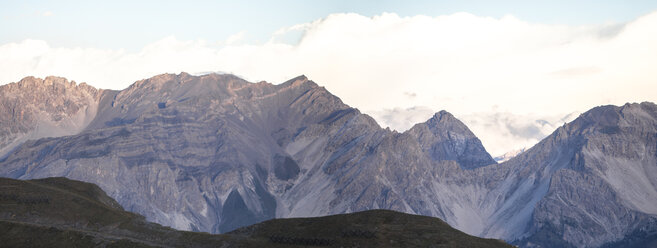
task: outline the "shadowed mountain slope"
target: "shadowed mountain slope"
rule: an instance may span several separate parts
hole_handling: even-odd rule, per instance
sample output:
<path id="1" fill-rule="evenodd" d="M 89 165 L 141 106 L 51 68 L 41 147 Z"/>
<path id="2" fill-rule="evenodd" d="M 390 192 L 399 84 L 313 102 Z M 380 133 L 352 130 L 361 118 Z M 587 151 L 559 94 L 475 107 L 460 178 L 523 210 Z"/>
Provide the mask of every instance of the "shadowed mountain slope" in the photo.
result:
<path id="1" fill-rule="evenodd" d="M 23 181 L 4 178 L 0 178 L 0 187 L 3 191 L 0 196 L 0 246 L 17 247 L 290 247 L 307 246 L 340 247 L 344 246 L 375 247 L 398 247 L 421 246 L 446 247 L 512 247 L 500 241 L 473 237 L 452 228 L 437 218 L 411 215 L 391 211 L 377 210 L 344 215 L 299 219 L 277 219 L 243 228 L 228 234 L 216 235 L 178 231 L 145 221 L 143 217 L 123 210 L 118 203 L 109 197 L 98 187 L 92 184 L 61 178 L 51 178 Z"/>

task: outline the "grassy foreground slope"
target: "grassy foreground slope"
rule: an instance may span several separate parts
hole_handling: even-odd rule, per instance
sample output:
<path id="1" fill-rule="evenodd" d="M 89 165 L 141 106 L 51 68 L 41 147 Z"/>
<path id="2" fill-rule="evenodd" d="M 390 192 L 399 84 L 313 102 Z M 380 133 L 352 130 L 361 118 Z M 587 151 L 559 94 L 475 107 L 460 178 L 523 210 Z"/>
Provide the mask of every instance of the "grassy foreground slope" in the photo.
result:
<path id="1" fill-rule="evenodd" d="M 322 245 L 327 244 L 338 247 L 492 247 L 514 247 L 499 240 L 482 238 L 471 236 L 453 228 L 438 218 L 407 214 L 388 210 L 369 210 L 361 212 L 320 217 L 306 218 L 275 219 L 238 229 L 227 234 L 240 237 L 252 237 L 250 241 L 257 245 L 276 247 L 285 247 L 285 245 Z M 269 241 L 269 244 L 262 241 Z"/>
<path id="2" fill-rule="evenodd" d="M 501 241 L 470 236 L 451 227 L 437 218 L 405 214 L 386 210 L 374 210 L 355 213 L 313 218 L 275 219 L 239 229 L 227 234 L 216 235 L 176 230 L 146 221 L 142 216 L 125 211 L 116 201 L 109 197 L 96 185 L 62 178 L 51 178 L 32 180 L 19 180 L 0 178 L 0 247 L 305 247 L 498 247 L 512 247 Z"/>

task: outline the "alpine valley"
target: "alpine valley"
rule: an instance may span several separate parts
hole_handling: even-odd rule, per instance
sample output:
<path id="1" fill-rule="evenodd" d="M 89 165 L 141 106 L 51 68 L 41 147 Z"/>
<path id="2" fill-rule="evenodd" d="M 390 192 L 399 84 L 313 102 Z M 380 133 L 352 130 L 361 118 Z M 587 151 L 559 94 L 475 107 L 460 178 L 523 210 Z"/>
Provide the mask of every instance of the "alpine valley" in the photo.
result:
<path id="1" fill-rule="evenodd" d="M 30 77 L 0 87 L 0 176 L 24 180 L 51 177 L 62 177 L 96 184 L 124 209 L 145 216 L 147 220 L 181 230 L 223 233 L 274 218 L 313 217 L 380 209 L 437 217 L 460 231 L 480 237 L 501 239 L 521 247 L 642 247 L 657 245 L 657 105 L 648 102 L 594 108 L 561 127 L 533 147 L 500 164 L 496 163 L 476 136 L 459 119 L 444 111 L 402 133 L 382 128 L 372 118 L 345 104 L 337 97 L 303 76 L 275 85 L 265 82 L 251 83 L 230 74 L 211 74 L 196 76 L 183 73 L 160 75 L 140 81 L 121 91 L 97 89 L 56 77 L 38 78 Z"/>

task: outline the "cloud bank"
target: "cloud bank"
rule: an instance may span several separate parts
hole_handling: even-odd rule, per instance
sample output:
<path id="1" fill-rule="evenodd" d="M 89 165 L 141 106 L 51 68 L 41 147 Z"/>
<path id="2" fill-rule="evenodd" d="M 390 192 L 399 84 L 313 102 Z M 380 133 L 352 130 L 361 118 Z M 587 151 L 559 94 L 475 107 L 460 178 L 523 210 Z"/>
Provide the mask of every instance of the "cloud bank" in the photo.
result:
<path id="1" fill-rule="evenodd" d="M 580 112 L 573 112 L 565 115 L 527 114 L 517 114 L 506 112 L 500 112 L 493 111 L 489 112 L 482 112 L 455 116 L 467 125 L 483 142 L 488 152 L 495 156 L 499 156 L 509 152 L 529 148 L 550 134 L 559 127 L 573 120 L 579 116 Z M 424 122 L 435 114 L 434 110 L 430 108 L 422 106 L 415 106 L 417 107 L 387 109 L 371 111 L 368 114 L 372 115 L 378 122 L 384 124 L 392 129 L 402 131 L 408 129 L 417 123 Z"/>
<path id="2" fill-rule="evenodd" d="M 423 16 L 403 17 L 393 14 L 385 13 L 371 18 L 355 14 L 333 14 L 323 19 L 282 28 L 265 44 L 243 44 L 240 39 L 245 33 L 237 33 L 224 41 L 215 43 L 201 40 L 181 41 L 172 36 L 152 43 L 137 52 L 91 48 L 51 47 L 46 41 L 32 40 L 0 45 L 0 84 L 9 83 L 30 75 L 38 76 L 57 75 L 103 88 L 122 89 L 137 80 L 162 73 L 221 71 L 238 75 L 252 81 L 263 80 L 279 83 L 298 75 L 304 74 L 337 95 L 346 103 L 372 115 L 383 126 L 389 126 L 400 131 L 407 129 L 414 123 L 428 119 L 433 112 L 444 109 L 462 119 L 482 140 L 493 156 L 537 142 L 534 133 L 546 134 L 541 125 L 535 129 L 525 124 L 556 117 L 561 118 L 574 111 L 584 111 L 597 105 L 644 101 L 657 101 L 657 29 L 657 12 L 626 23 L 579 26 L 547 25 L 526 22 L 510 16 L 497 19 L 462 13 L 433 17 Z M 300 38 L 296 44 L 289 37 L 300 33 Z"/>

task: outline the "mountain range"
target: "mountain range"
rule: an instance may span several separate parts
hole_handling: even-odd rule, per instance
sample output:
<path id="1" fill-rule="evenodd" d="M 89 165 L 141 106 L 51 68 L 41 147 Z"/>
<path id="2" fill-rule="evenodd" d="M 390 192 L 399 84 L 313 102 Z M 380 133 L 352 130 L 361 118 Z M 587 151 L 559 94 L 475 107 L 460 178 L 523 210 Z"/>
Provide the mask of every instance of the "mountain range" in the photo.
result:
<path id="1" fill-rule="evenodd" d="M 505 162 L 498 164 L 487 152 L 477 137 L 458 119 L 444 111 L 402 133 L 382 128 L 370 117 L 346 105 L 337 97 L 303 76 L 275 85 L 265 82 L 251 83 L 230 74 L 212 74 L 197 76 L 182 73 L 160 75 L 140 81 L 121 91 L 97 89 L 55 77 L 40 79 L 31 77 L 0 87 L 0 176 L 21 179 L 61 176 L 96 184 L 127 210 L 144 215 L 147 220 L 182 230 L 222 233 L 273 218 L 308 217 L 381 209 L 438 217 L 457 229 L 476 236 L 503 239 L 523 247 L 579 247 L 626 246 L 657 238 L 657 104 L 647 103 L 595 107 L 555 131 L 539 143 Z"/>

